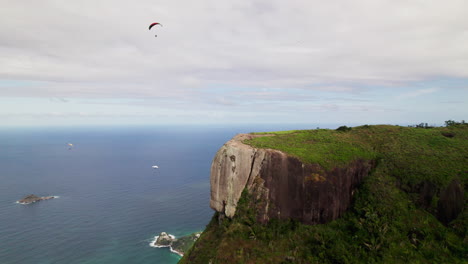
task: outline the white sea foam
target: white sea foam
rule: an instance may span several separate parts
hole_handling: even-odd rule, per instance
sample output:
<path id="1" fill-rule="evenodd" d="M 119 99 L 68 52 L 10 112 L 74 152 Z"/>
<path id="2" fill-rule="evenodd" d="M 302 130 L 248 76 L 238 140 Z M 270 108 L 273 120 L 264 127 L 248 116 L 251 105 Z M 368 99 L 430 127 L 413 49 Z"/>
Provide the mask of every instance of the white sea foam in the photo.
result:
<path id="1" fill-rule="evenodd" d="M 158 248 L 162 248 L 169 247 L 170 251 L 174 253 L 180 255 L 178 256 L 183 256 L 183 254 L 182 253 L 175 250 L 169 245 L 156 245 L 156 241 L 158 240 L 159 236 L 155 236 L 153 240 L 150 242 L 149 246 L 151 247 Z M 171 239 L 175 239 L 176 237 L 174 235 L 168 234 L 168 235 Z"/>
<path id="2" fill-rule="evenodd" d="M 149 245 L 152 247 L 157 248 L 168 247 L 170 246 L 160 245 L 156 245 L 156 242 L 159 237 L 160 236 L 155 236 L 153 240 L 151 241 Z"/>
<path id="3" fill-rule="evenodd" d="M 172 247 L 170 247 L 170 251 L 179 255 L 179 256 L 183 256 L 183 254 L 177 251 L 172 249 Z"/>
<path id="4" fill-rule="evenodd" d="M 153 240 L 151 241 L 149 245 L 152 247 L 158 248 L 167 247 L 171 247 L 168 245 L 156 245 L 156 241 L 158 240 L 159 236 L 155 236 Z M 175 239 L 176 237 L 174 235 L 168 234 L 168 235 L 171 239 Z"/>

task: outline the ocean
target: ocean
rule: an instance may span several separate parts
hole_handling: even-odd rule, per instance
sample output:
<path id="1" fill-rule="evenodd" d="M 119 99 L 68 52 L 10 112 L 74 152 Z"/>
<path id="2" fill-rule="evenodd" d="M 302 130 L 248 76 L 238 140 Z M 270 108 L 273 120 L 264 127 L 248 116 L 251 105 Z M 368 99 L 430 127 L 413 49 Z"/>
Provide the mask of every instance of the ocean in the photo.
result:
<path id="1" fill-rule="evenodd" d="M 4 128 L 0 130 L 0 264 L 49 264 L 62 263 L 97 264 L 139 263 L 174 264 L 181 258 L 166 248 L 154 248 L 149 245 L 155 236 L 164 231 L 177 237 L 203 230 L 213 215 L 213 211 L 209 206 L 210 185 L 209 180 L 211 162 L 217 150 L 228 140 L 238 133 L 279 130 L 316 128 L 313 126 L 270 126 L 218 126 L 122 127 Z M 29 194 L 41 196 L 58 196 L 58 198 L 24 205 L 15 202 Z M 159 169 L 153 169 L 152 165 L 157 165 Z"/>

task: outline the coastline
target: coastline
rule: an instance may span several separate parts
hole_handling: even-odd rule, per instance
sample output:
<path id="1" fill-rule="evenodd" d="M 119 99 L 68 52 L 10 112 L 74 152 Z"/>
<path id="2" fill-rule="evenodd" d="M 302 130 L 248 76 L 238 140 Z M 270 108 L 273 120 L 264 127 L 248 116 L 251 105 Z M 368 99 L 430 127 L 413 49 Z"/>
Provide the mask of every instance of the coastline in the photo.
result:
<path id="1" fill-rule="evenodd" d="M 182 257 L 184 254 L 178 251 L 173 249 L 172 246 L 173 245 L 157 245 L 156 243 L 159 237 L 159 234 L 157 237 L 156 235 L 152 241 L 151 241 L 149 245 L 150 247 L 159 248 L 166 248 L 168 247 L 172 253 L 174 253 Z M 171 239 L 175 239 L 177 238 L 173 235 L 169 234 L 168 235 Z"/>

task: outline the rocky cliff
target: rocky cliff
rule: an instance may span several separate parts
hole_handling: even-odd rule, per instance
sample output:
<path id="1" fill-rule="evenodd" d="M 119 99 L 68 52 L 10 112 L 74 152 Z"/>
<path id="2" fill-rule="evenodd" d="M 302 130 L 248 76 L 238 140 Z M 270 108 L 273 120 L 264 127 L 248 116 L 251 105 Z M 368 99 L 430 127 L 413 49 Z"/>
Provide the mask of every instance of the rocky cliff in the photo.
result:
<path id="1" fill-rule="evenodd" d="M 217 211 L 201 236 L 180 262 L 193 264 L 204 263 L 403 263 L 465 263 L 467 254 L 466 244 L 468 216 L 466 191 L 468 184 L 468 125 L 464 125 L 426 129 L 383 125 L 372 126 L 366 125 L 344 130 L 298 130 L 263 133 L 263 138 L 256 135 L 238 135 L 221 147 L 214 159 L 211 170 L 211 207 Z M 348 209 L 345 217 L 340 217 Z"/>
<path id="2" fill-rule="evenodd" d="M 246 189 L 254 197 L 258 221 L 264 223 L 273 218 L 288 219 L 295 219 L 307 224 L 325 223 L 339 217 L 349 206 L 355 190 L 365 176 L 369 174 L 374 165 L 373 161 L 359 159 L 351 162 L 346 166 L 329 170 L 325 170 L 316 164 L 305 164 L 298 159 L 277 150 L 269 149 L 257 149 L 241 142 L 255 136 L 248 134 L 239 134 L 222 146 L 215 156 L 211 168 L 211 194 L 210 207 L 231 219 L 235 214 L 236 207 L 243 190 Z"/>

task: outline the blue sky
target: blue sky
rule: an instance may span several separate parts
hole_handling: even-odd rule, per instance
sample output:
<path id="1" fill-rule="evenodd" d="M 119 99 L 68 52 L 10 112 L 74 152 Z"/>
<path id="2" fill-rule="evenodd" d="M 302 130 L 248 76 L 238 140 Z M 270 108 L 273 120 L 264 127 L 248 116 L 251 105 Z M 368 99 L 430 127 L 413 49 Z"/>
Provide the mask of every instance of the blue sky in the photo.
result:
<path id="1" fill-rule="evenodd" d="M 345 1 L 265 1 L 261 0 L 237 1 L 141 1 L 135 2 L 114 0 L 68 2 L 47 0 L 39 1 L 5 1 L 0 12 L 0 121 L 4 126 L 108 125 L 221 124 L 293 123 L 310 124 L 410 124 L 424 122 L 440 125 L 447 119 L 467 120 L 468 72 L 468 2 L 455 0 L 443 1 L 373 1 L 367 0 Z M 150 22 L 161 22 L 163 26 L 147 30 Z"/>

